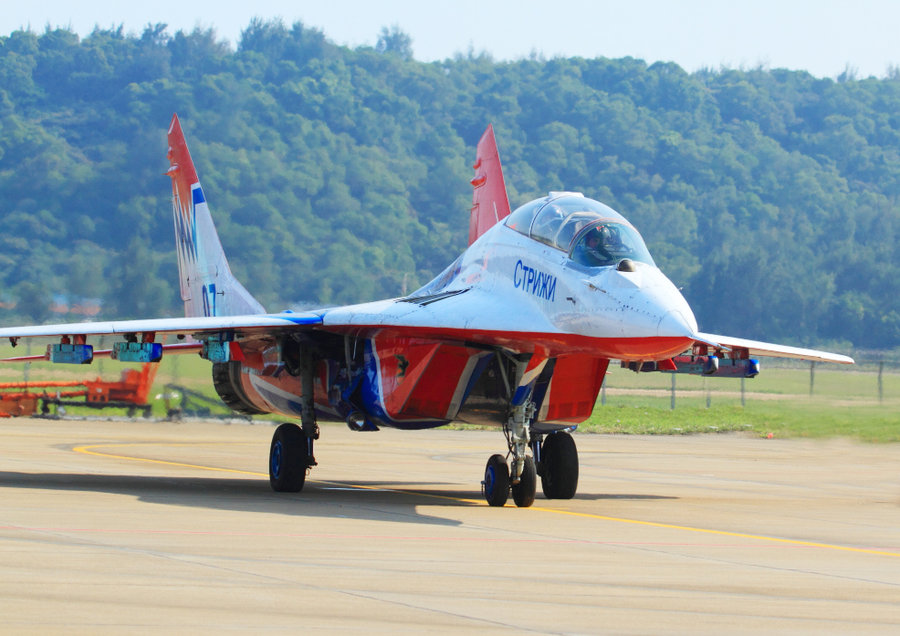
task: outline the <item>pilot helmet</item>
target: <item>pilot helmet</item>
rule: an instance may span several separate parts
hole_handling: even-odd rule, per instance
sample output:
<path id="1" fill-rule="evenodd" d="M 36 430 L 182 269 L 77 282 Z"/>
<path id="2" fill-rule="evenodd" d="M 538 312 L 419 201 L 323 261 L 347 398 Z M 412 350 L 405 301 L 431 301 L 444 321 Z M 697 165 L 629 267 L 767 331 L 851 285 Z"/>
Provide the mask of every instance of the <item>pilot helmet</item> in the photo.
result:
<path id="1" fill-rule="evenodd" d="M 586 240 L 597 239 L 602 243 L 608 238 L 609 232 L 606 226 L 598 225 L 590 230 L 587 235 Z"/>

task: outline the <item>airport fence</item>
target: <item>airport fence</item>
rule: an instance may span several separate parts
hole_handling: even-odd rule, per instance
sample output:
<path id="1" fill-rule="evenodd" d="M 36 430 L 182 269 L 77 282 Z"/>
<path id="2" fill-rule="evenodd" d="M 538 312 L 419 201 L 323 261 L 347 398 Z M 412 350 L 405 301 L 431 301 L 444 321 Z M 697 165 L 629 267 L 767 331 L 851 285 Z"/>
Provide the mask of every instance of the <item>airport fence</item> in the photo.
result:
<path id="1" fill-rule="evenodd" d="M 670 409 L 683 405 L 710 407 L 714 404 L 728 403 L 745 405 L 752 400 L 795 399 L 804 398 L 822 402 L 855 402 L 900 407 L 900 355 L 893 351 L 856 351 L 851 354 L 857 362 L 853 366 L 782 359 L 762 359 L 760 375 L 755 378 L 720 378 L 661 372 L 638 372 L 612 365 L 605 379 L 599 400 L 601 405 L 606 405 L 611 400 L 638 399 L 653 400 L 656 406 L 663 407 L 666 400 Z"/>

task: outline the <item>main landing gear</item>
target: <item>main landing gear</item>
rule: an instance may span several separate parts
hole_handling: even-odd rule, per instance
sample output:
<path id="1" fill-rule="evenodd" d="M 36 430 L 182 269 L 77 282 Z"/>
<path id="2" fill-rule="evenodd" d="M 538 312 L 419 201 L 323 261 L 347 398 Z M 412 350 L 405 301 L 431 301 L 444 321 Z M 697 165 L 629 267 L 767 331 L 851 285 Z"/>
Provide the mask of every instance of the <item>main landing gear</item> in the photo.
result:
<path id="1" fill-rule="evenodd" d="M 539 449 L 540 465 L 540 473 L 543 493 L 547 499 L 572 499 L 576 493 L 579 473 L 579 466 L 577 450 L 574 439 L 569 433 L 559 432 L 548 435 Z"/>
<path id="2" fill-rule="evenodd" d="M 308 464 L 308 446 L 306 437 L 300 427 L 292 423 L 283 423 L 275 430 L 270 447 L 269 462 L 270 485 L 275 492 L 299 492 L 304 487 Z"/>
<path id="3" fill-rule="evenodd" d="M 576 494 L 579 470 L 577 449 L 573 437 L 565 432 L 551 433 L 545 437 L 540 434 L 532 433 L 526 423 L 531 422 L 534 414 L 533 406 L 529 403 L 515 408 L 504 429 L 509 449 L 510 465 L 503 455 L 497 454 L 491 456 L 487 463 L 482 483 L 484 496 L 490 506 L 503 507 L 507 502 L 510 492 L 517 507 L 528 507 L 533 504 L 536 494 L 537 477 L 540 476 L 544 496 L 549 499 L 571 499 Z M 532 455 L 525 454 L 530 445 Z"/>
<path id="4" fill-rule="evenodd" d="M 314 363 L 311 353 L 307 347 L 300 350 L 299 370 L 302 389 L 301 427 L 291 423 L 284 423 L 278 426 L 274 433 L 270 447 L 269 462 L 270 485 L 275 492 L 298 492 L 302 490 L 308 470 L 317 464 L 314 454 L 314 442 L 319 436 L 319 428 L 316 421 L 313 399 L 314 391 L 313 381 Z"/>
<path id="5" fill-rule="evenodd" d="M 269 469 L 270 485 L 275 492 L 298 492 L 302 490 L 308 470 L 317 464 L 313 452 L 314 440 L 318 438 L 318 426 L 311 437 L 307 434 L 304 428 L 292 423 L 282 423 L 276 429 L 271 442 L 269 457 Z"/>

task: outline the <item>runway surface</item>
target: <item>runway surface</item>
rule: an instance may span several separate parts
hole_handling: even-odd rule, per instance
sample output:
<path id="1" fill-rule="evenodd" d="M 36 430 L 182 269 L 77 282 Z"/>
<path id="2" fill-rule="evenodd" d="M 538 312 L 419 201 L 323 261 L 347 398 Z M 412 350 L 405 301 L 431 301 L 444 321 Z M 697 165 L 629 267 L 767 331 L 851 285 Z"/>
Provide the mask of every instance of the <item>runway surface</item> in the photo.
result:
<path id="1" fill-rule="evenodd" d="M 480 496 L 480 482 L 487 457 L 506 448 L 500 431 L 351 432 L 342 425 L 324 425 L 316 455 L 319 462 L 302 494 L 271 493 L 265 471 L 272 426 L 240 424 L 7 419 L 0 421 L 0 632 L 74 633 L 260 631 L 304 633 L 309 631 L 418 633 L 470 630 L 482 633 L 896 633 L 900 628 L 900 492 L 897 445 L 864 445 L 843 441 L 782 441 L 728 435 L 669 437 L 576 435 L 582 461 L 579 494 L 571 501 L 537 500 L 531 509 L 489 508 Z"/>

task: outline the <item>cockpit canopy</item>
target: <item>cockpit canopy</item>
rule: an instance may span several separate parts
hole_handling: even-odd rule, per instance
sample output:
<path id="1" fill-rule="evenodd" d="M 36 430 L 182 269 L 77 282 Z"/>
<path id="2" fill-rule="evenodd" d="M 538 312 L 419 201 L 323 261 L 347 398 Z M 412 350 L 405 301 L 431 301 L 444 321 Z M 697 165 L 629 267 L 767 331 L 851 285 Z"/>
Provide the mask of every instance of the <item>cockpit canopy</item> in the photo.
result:
<path id="1" fill-rule="evenodd" d="M 507 217 L 506 225 L 512 229 L 567 253 L 571 259 L 582 265 L 592 267 L 611 266 L 624 259 L 655 265 L 639 233 L 618 213 L 608 206 L 577 193 L 551 193 L 548 197 L 532 201 L 518 208 Z"/>

